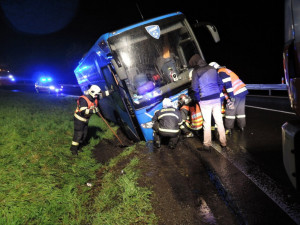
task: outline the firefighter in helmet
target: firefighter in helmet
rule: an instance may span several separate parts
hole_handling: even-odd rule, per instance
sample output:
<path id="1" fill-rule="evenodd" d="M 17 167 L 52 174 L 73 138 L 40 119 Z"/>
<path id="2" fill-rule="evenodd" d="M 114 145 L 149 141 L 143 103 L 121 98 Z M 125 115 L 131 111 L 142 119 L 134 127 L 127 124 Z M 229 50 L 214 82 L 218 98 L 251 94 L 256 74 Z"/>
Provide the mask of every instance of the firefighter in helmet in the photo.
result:
<path id="1" fill-rule="evenodd" d="M 94 114 L 98 113 L 99 111 L 98 104 L 98 100 L 101 94 L 101 90 L 99 86 L 95 85 L 91 85 L 89 89 L 85 92 L 85 94 L 79 97 L 77 101 L 77 107 L 74 114 L 74 134 L 71 147 L 70 150 L 73 155 L 77 155 L 81 145 L 85 143 L 88 131 L 88 126 L 89 118 Z"/>
<path id="2" fill-rule="evenodd" d="M 200 108 L 198 103 L 194 102 L 188 95 L 182 94 L 181 94 L 178 99 L 178 106 L 179 108 L 184 122 L 183 123 L 180 127 L 182 132 L 185 137 L 193 137 L 194 135 L 192 131 L 197 131 L 201 129 L 203 124 L 203 120 Z"/>

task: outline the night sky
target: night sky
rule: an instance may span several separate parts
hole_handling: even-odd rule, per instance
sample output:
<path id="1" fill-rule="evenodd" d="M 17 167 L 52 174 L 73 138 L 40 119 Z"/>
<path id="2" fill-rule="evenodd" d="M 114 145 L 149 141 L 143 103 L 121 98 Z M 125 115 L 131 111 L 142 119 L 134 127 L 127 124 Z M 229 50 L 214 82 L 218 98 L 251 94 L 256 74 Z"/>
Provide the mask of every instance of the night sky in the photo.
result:
<path id="1" fill-rule="evenodd" d="M 102 34 L 151 18 L 178 11 L 184 13 L 191 24 L 196 20 L 211 22 L 217 27 L 221 40 L 217 45 L 203 30 L 194 30 L 204 54 L 207 62 L 215 61 L 236 72 L 245 83 L 280 83 L 283 76 L 282 58 L 284 21 L 283 16 L 283 1 L 229 1 L 221 0 L 199 1 L 197 6 L 194 1 L 185 0 L 178 3 L 174 1 L 125 1 L 121 3 L 114 1 L 71 0 L 0 0 L 0 66 L 7 66 L 18 77 L 25 79 L 36 79 L 40 73 L 51 74 L 55 78 L 66 83 L 77 83 L 73 71 L 81 58 Z"/>

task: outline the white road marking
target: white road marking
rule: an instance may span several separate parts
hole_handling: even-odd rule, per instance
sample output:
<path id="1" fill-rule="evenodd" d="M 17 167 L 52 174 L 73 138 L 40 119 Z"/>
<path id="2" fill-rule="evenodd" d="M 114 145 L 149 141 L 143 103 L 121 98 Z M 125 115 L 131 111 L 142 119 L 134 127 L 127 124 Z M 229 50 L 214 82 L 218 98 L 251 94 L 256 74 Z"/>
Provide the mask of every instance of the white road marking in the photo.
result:
<path id="1" fill-rule="evenodd" d="M 247 153 L 247 151 L 244 147 L 243 152 L 243 157 L 237 156 L 235 158 L 235 154 L 231 153 L 222 153 L 221 148 L 218 143 L 213 142 L 212 144 L 215 149 L 227 159 L 240 171 L 248 178 L 258 187 L 271 199 L 292 219 L 293 219 L 296 224 L 300 224 L 300 205 L 296 203 L 290 204 L 287 202 L 288 196 L 284 195 L 284 192 L 276 182 L 262 171 L 260 169 L 258 166 L 252 163 L 252 162 L 256 161 Z"/>
<path id="2" fill-rule="evenodd" d="M 259 109 L 270 111 L 279 112 L 288 114 L 297 115 L 295 113 L 291 112 L 284 111 L 272 109 L 260 107 L 247 105 L 245 106 L 247 107 Z"/>

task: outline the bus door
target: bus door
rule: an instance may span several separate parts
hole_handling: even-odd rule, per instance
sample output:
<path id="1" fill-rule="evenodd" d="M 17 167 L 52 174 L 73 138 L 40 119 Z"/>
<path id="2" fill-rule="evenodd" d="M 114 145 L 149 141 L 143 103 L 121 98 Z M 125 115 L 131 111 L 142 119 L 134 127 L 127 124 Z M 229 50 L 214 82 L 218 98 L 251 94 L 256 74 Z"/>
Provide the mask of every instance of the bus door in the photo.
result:
<path id="1" fill-rule="evenodd" d="M 139 141 L 140 139 L 139 135 L 134 125 L 132 118 L 133 115 L 134 117 L 134 112 L 131 105 L 129 101 L 125 90 L 122 84 L 118 79 L 110 65 L 101 68 L 103 74 L 106 81 L 107 86 L 107 90 L 104 91 L 110 91 L 110 95 L 111 103 L 114 107 L 115 111 L 111 113 L 113 113 L 116 119 L 116 121 L 121 128 L 123 132 L 127 135 L 129 139 L 136 141 Z"/>

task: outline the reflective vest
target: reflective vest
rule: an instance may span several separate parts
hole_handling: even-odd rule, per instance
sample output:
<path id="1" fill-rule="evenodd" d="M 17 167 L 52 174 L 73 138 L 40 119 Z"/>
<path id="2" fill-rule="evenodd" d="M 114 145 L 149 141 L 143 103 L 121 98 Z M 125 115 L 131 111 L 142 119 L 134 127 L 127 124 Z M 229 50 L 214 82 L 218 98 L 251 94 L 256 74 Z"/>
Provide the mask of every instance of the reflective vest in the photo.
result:
<path id="1" fill-rule="evenodd" d="M 246 87 L 246 84 L 240 80 L 238 76 L 232 71 L 226 68 L 222 67 L 223 68 L 218 69 L 218 73 L 224 73 L 231 78 L 232 89 L 227 89 L 227 92 L 233 92 L 233 93 L 235 96 L 241 94 L 241 93 L 245 94 L 249 92 L 248 91 Z M 223 84 L 224 83 L 226 83 L 228 78 L 224 78 L 222 77 Z"/>
<path id="2" fill-rule="evenodd" d="M 193 130 L 198 130 L 202 128 L 203 122 L 202 114 L 200 108 L 199 104 L 196 103 L 195 105 L 191 106 L 189 106 L 185 105 L 180 108 L 189 111 L 189 115 L 185 123 L 187 126 L 188 127 Z"/>
<path id="3" fill-rule="evenodd" d="M 85 95 L 83 95 L 79 97 L 77 101 L 77 105 L 74 115 L 78 120 L 85 122 L 87 122 L 90 117 L 93 114 L 87 113 L 89 114 L 85 113 L 84 116 L 83 118 L 80 114 L 83 110 L 89 110 L 93 107 L 98 107 L 98 98 L 97 100 L 96 98 L 94 103 L 89 100 Z M 87 107 L 85 106 L 81 106 L 80 108 L 79 100 L 80 98 L 84 98 L 86 101 L 88 105 Z"/>

